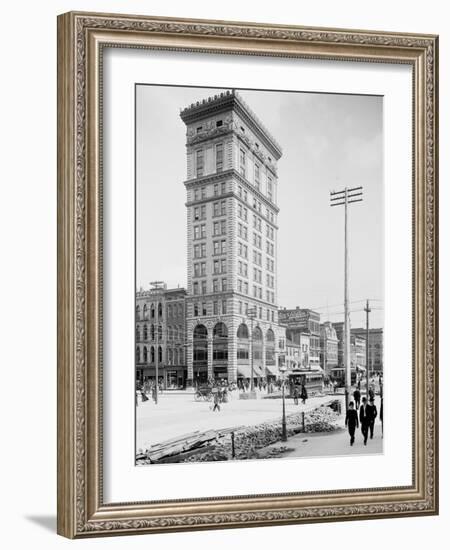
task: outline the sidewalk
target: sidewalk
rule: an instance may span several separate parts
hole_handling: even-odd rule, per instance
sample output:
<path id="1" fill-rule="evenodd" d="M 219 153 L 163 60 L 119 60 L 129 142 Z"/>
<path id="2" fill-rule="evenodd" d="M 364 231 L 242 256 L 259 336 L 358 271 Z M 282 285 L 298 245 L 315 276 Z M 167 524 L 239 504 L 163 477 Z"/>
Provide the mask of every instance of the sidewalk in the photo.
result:
<path id="1" fill-rule="evenodd" d="M 287 442 L 277 443 L 269 446 L 260 451 L 261 457 L 270 452 L 271 449 L 284 447 L 290 449 L 279 455 L 284 458 L 295 457 L 311 457 L 361 455 L 366 455 L 379 454 L 383 453 L 383 443 L 381 423 L 378 416 L 375 422 L 374 435 L 373 439 L 368 439 L 366 447 L 363 442 L 363 438 L 360 427 L 355 432 L 355 442 L 353 446 L 350 446 L 350 437 L 345 426 L 345 413 L 339 416 L 339 427 L 335 432 L 301 433 L 289 438 Z M 378 395 L 375 400 L 379 415 L 380 403 L 380 399 Z"/>

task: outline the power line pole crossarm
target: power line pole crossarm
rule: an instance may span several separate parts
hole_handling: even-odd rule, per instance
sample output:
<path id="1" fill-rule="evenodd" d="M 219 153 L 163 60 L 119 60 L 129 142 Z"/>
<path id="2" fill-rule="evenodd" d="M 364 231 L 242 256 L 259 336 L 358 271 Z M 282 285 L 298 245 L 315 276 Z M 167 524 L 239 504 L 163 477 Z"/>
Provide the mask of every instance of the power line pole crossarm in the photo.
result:
<path id="1" fill-rule="evenodd" d="M 347 410 L 349 402 L 349 396 L 351 385 L 351 367 L 350 344 L 350 323 L 349 300 L 349 257 L 348 234 L 348 205 L 355 202 L 362 202 L 363 188 L 360 186 L 353 188 L 349 188 L 345 187 L 343 191 L 330 192 L 330 206 L 344 206 L 344 212 L 345 216 L 344 223 L 344 256 L 345 260 L 344 265 L 344 346 L 343 353 L 345 373 L 345 405 Z"/>

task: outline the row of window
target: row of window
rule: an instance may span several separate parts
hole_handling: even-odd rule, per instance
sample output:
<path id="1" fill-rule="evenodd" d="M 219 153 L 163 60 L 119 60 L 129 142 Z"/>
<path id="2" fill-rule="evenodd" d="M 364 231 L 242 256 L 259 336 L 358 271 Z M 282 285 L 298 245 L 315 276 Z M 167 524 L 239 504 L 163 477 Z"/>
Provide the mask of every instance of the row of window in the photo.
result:
<path id="1" fill-rule="evenodd" d="M 136 340 L 141 342 L 141 335 L 143 341 L 149 340 L 154 341 L 158 337 L 159 341 L 163 339 L 163 327 L 160 325 L 156 327 L 156 326 L 152 324 L 149 329 L 148 325 L 145 325 L 141 328 L 138 324 L 136 327 Z M 184 339 L 184 331 L 181 325 L 170 325 L 166 327 L 166 332 L 164 335 L 169 340 L 180 340 Z"/>
<path id="2" fill-rule="evenodd" d="M 204 149 L 200 148 L 195 151 L 196 176 L 197 178 L 202 177 L 205 173 L 205 168 Z M 224 150 L 223 143 L 217 143 L 215 146 L 215 172 L 222 172 L 224 165 Z"/>
<path id="3" fill-rule="evenodd" d="M 228 311 L 227 300 L 217 300 L 209 303 L 205 302 L 194 302 L 193 307 L 193 316 L 198 317 L 211 315 L 216 315 L 227 314 Z M 255 307 L 256 313 L 256 317 L 261 320 L 264 319 L 269 322 L 275 322 L 275 310 L 274 310 L 260 306 Z M 241 315 L 247 315 L 250 307 L 249 302 L 238 301 L 238 313 Z"/>
<path id="4" fill-rule="evenodd" d="M 151 364 L 155 363 L 156 356 L 155 358 L 156 351 L 154 347 L 152 346 L 148 349 L 145 345 L 142 350 L 142 355 L 139 347 L 136 348 L 136 362 L 138 363 Z M 182 365 L 183 363 L 184 353 L 183 349 L 173 349 L 169 348 L 166 352 L 166 364 L 171 365 Z M 161 365 L 163 361 L 163 351 L 161 347 L 158 347 L 158 361 Z"/>
<path id="5" fill-rule="evenodd" d="M 211 315 L 216 315 L 227 314 L 228 310 L 227 305 L 227 300 L 223 300 L 219 301 L 212 301 L 210 311 L 208 314 L 208 302 L 194 302 L 193 307 L 193 316 L 196 317 Z"/>
<path id="6" fill-rule="evenodd" d="M 172 304 L 168 304 L 167 307 L 167 315 L 169 318 L 174 317 L 178 317 L 183 316 L 183 305 L 180 303 L 176 303 Z"/>
<path id="7" fill-rule="evenodd" d="M 193 286 L 193 294 L 198 295 L 202 294 L 203 295 L 208 293 L 207 287 L 207 283 L 206 279 L 201 281 L 194 281 Z M 213 279 L 212 292 L 216 293 L 221 291 L 223 292 L 227 291 L 227 281 L 226 277 L 221 279 Z"/>
<path id="8" fill-rule="evenodd" d="M 240 173 L 243 177 L 247 179 L 247 155 L 245 150 L 241 147 L 239 155 L 239 169 Z M 257 190 L 261 192 L 261 165 L 257 162 L 253 163 L 254 171 L 254 184 Z M 273 181 L 271 175 L 267 169 L 266 176 L 267 186 L 266 190 L 266 194 L 269 200 L 273 202 Z"/>
<path id="9" fill-rule="evenodd" d="M 238 185 L 238 195 L 245 203 L 249 203 L 247 191 L 240 185 Z M 262 214 L 262 205 L 260 201 L 255 197 L 253 199 L 253 208 L 261 214 Z M 271 223 L 275 223 L 275 216 L 272 210 L 266 207 L 266 217 Z"/>
<path id="10" fill-rule="evenodd" d="M 222 182 L 214 184 L 213 189 L 213 196 L 215 197 L 226 194 L 227 189 L 227 182 Z M 202 200 L 207 198 L 207 186 L 202 186 L 194 188 L 194 201 Z"/>
<path id="11" fill-rule="evenodd" d="M 136 320 L 146 320 L 150 318 L 155 318 L 156 314 L 160 319 L 163 314 L 162 304 L 158 303 L 157 305 L 151 304 L 150 307 L 145 303 L 141 311 L 141 306 L 136 305 Z"/>

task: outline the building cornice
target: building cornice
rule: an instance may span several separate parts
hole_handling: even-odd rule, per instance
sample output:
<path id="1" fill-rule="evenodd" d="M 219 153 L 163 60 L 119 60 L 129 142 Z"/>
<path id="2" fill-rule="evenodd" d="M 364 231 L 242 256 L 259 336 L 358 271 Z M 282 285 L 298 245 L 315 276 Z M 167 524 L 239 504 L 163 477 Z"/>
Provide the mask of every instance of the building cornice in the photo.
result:
<path id="1" fill-rule="evenodd" d="M 234 111 L 242 117 L 248 125 L 272 153 L 277 160 L 282 156 L 282 151 L 280 146 L 263 124 L 237 92 L 233 90 L 229 90 L 192 104 L 180 112 L 180 116 L 185 124 L 191 124 L 222 112 Z"/>

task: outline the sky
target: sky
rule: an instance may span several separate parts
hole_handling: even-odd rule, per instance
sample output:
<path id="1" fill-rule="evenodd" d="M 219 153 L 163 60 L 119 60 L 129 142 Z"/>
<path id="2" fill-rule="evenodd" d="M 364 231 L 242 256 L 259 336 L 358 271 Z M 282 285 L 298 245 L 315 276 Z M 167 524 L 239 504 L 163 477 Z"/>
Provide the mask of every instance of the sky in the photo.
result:
<path id="1" fill-rule="evenodd" d="M 370 321 L 372 327 L 383 327 L 384 269 L 383 192 L 383 97 L 274 91 L 236 90 L 282 147 L 283 155 L 278 163 L 278 204 L 280 211 L 278 218 L 278 306 L 311 308 L 321 313 L 322 321 L 343 322 L 344 270 L 344 207 L 330 207 L 330 191 L 363 186 L 363 201 L 349 205 L 350 300 L 351 326 L 365 326 L 364 301 L 370 298 L 372 310 Z M 148 289 L 150 281 L 165 280 L 169 287 L 186 286 L 186 194 L 183 182 L 186 178 L 185 126 L 179 115 L 181 109 L 196 101 L 217 93 L 218 89 L 164 86 L 138 85 L 136 92 L 136 286 Z"/>

